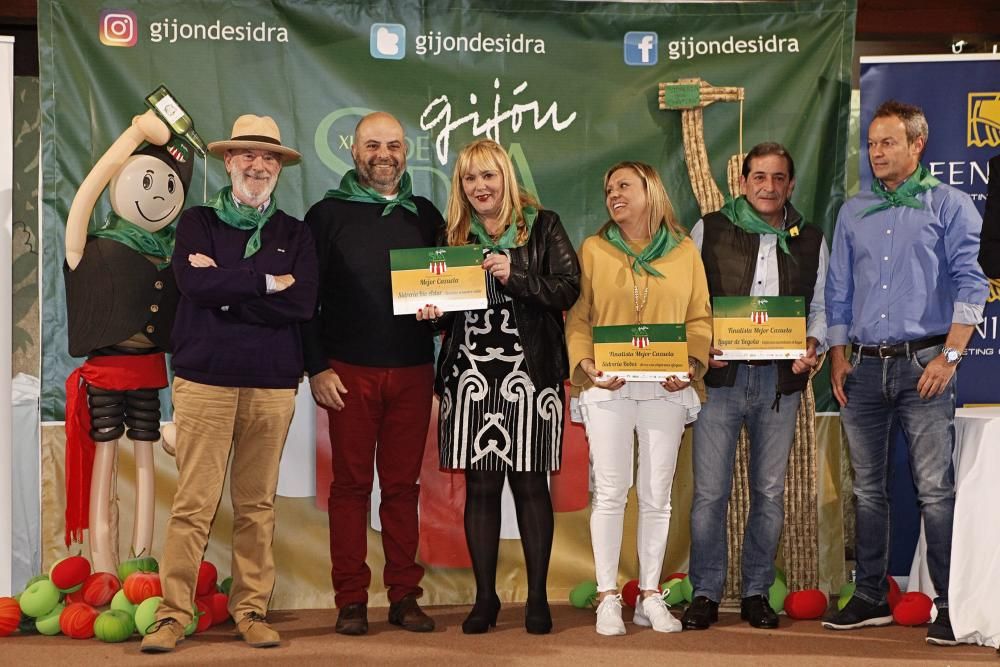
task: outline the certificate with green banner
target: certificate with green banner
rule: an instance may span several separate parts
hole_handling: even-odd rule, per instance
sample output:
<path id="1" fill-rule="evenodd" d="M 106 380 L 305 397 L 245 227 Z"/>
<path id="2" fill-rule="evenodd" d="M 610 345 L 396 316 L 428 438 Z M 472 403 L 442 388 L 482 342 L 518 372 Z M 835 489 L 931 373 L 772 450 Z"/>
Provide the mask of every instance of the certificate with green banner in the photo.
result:
<path id="1" fill-rule="evenodd" d="M 804 297 L 792 296 L 772 296 L 760 297 L 743 296 L 739 297 L 713 297 L 713 319 L 714 347 L 723 352 L 715 358 L 721 360 L 794 360 L 806 353 L 806 314 Z"/>
<path id="2" fill-rule="evenodd" d="M 674 376 L 684 380 L 688 380 L 689 368 L 685 324 L 651 324 L 639 325 L 598 326 L 592 330 L 596 368 L 606 374 L 618 377 L 628 381 L 663 381 L 668 376 Z"/>
<path id="3" fill-rule="evenodd" d="M 395 315 L 415 315 L 418 310 L 428 304 L 436 305 L 443 311 L 477 310 L 486 308 L 487 302 L 485 275 L 481 266 L 483 261 L 482 245 L 418 248 L 390 250 L 391 283 L 393 298 L 393 311 Z"/>

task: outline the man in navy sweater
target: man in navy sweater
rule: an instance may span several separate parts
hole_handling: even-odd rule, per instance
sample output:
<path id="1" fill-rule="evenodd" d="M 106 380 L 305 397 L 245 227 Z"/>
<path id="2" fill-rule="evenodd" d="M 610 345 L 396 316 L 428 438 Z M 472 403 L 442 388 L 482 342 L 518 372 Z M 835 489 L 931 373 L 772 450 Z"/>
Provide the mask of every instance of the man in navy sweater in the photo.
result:
<path id="1" fill-rule="evenodd" d="M 376 467 L 381 490 L 380 513 L 385 564 L 383 576 L 390 604 L 389 622 L 415 632 L 432 631 L 435 623 L 417 605 L 423 569 L 415 560 L 418 542 L 418 483 L 431 407 L 434 370 L 432 330 L 428 322 L 419 322 L 412 316 L 393 316 L 389 249 L 435 246 L 444 219 L 429 200 L 413 195 L 406 167 L 406 145 L 401 124 L 389 114 L 380 111 L 364 117 L 356 128 L 352 153 L 356 168 L 345 173 L 340 186 L 311 208 L 305 218 L 315 237 L 321 283 L 317 316 L 303 327 L 306 365 L 314 399 L 327 408 L 330 422 L 333 475 L 328 506 L 333 585 L 339 614 L 335 631 L 351 636 L 367 633 L 367 590 L 372 575 L 366 563 L 368 507 Z"/>
<path id="2" fill-rule="evenodd" d="M 185 211 L 178 225 L 172 264 L 181 296 L 173 333 L 173 393 L 178 479 L 160 570 L 163 595 L 155 623 L 148 629 L 140 650 L 150 653 L 172 651 L 190 621 L 200 563 L 223 489 L 228 459 L 233 454 L 230 486 L 234 513 L 232 586 L 228 608 L 243 639 L 253 647 L 277 646 L 281 638 L 264 620 L 275 577 L 271 547 L 279 461 L 294 409 L 295 392 L 304 369 L 299 323 L 311 318 L 315 306 L 318 280 L 315 247 L 307 226 L 277 208 L 274 190 L 283 165 L 299 160 L 301 154 L 281 144 L 279 131 L 272 118 L 244 115 L 236 120 L 230 140 L 210 143 L 209 152 L 223 158 L 232 182 L 203 205 Z"/>

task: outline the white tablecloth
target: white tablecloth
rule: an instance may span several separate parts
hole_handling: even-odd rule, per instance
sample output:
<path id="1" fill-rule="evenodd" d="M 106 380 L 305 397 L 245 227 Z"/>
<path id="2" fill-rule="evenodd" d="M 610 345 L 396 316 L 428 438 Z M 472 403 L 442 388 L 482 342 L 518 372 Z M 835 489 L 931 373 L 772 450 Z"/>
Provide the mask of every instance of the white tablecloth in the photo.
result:
<path id="1" fill-rule="evenodd" d="M 959 641 L 1000 648 L 1000 407 L 961 408 L 956 411 L 956 447 L 954 451 L 956 494 L 949 591 L 949 613 L 955 636 Z M 926 567 L 926 544 L 922 529 L 909 578 L 908 590 L 924 592 L 933 598 L 935 594 Z"/>

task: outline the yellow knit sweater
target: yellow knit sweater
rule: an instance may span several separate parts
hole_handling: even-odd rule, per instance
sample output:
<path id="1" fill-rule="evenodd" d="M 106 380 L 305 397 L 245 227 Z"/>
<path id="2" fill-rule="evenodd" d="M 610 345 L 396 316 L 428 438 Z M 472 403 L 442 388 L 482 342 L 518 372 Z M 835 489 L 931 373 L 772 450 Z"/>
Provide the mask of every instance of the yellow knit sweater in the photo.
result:
<path id="1" fill-rule="evenodd" d="M 701 377 L 707 367 L 712 328 L 709 293 L 703 264 L 698 249 L 690 238 L 686 238 L 668 254 L 654 261 L 652 265 L 663 277 L 632 272 L 630 257 L 595 234 L 585 239 L 579 252 L 582 270 L 580 296 L 567 315 L 566 334 L 572 384 L 581 390 L 593 386 L 590 378 L 579 366 L 581 360 L 594 357 L 592 327 L 597 326 L 634 324 L 636 319 L 633 285 L 638 285 L 640 302 L 648 279 L 648 300 L 642 312 L 642 322 L 648 324 L 685 323 L 689 356 L 698 360 L 697 378 Z M 640 251 L 643 245 L 632 244 L 633 251 Z M 703 395 L 703 388 L 696 385 L 699 395 Z"/>

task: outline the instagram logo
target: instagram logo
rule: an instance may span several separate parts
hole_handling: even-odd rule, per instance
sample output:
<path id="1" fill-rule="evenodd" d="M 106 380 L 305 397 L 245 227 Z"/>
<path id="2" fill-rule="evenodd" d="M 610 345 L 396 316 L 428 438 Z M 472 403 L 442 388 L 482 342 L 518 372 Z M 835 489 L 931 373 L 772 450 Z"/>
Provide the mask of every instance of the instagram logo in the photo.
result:
<path id="1" fill-rule="evenodd" d="M 134 12 L 127 10 L 102 10 L 100 17 L 99 35 L 101 43 L 108 46 L 123 47 L 133 47 L 137 41 L 137 18 Z"/>

